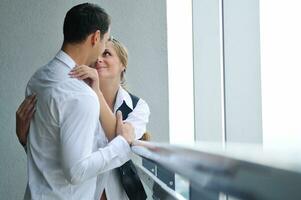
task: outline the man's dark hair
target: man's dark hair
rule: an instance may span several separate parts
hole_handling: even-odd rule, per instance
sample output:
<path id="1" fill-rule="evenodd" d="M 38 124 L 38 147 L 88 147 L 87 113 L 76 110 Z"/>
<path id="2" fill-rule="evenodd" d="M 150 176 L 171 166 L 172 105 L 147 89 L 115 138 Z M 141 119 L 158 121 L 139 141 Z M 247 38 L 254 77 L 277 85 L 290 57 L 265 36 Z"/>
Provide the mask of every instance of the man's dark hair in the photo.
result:
<path id="1" fill-rule="evenodd" d="M 110 17 L 105 10 L 97 5 L 89 3 L 84 3 L 75 6 L 70 9 L 67 13 L 65 17 L 63 29 L 64 37 L 64 43 L 79 43 L 85 40 L 87 36 L 96 31 L 100 29 L 100 33 L 101 39 L 105 33 L 108 32 L 109 27 L 111 22 Z"/>

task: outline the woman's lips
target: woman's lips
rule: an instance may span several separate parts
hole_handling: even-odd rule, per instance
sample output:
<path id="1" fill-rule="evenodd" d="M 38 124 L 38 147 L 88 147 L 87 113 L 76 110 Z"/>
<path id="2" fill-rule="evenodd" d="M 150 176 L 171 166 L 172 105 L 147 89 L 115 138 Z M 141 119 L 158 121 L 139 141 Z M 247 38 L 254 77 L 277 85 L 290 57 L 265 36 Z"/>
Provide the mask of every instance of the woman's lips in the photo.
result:
<path id="1" fill-rule="evenodd" d="M 97 66 L 94 68 L 99 71 L 103 70 L 108 68 L 109 67 Z"/>
<path id="2" fill-rule="evenodd" d="M 107 68 L 109 67 L 103 66 L 99 65 L 101 64 L 96 63 L 95 65 L 95 69 L 98 70 Z"/>
<path id="3" fill-rule="evenodd" d="M 109 67 L 97 67 L 97 69 L 102 69 L 107 68 Z"/>

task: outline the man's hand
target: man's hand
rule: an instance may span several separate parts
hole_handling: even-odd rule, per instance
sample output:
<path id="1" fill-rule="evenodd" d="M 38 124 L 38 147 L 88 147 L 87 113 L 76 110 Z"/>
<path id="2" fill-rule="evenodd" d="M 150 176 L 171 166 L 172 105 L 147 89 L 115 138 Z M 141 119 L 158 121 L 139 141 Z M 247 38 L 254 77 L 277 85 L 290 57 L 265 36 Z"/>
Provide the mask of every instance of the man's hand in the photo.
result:
<path id="1" fill-rule="evenodd" d="M 121 111 L 117 111 L 117 122 L 116 129 L 117 135 L 120 135 L 124 137 L 129 144 L 132 144 L 135 138 L 134 127 L 129 123 L 124 123 L 122 119 L 122 115 Z"/>
<path id="2" fill-rule="evenodd" d="M 30 122 L 32 118 L 35 111 L 36 97 L 35 95 L 30 95 L 32 96 L 29 96 L 25 99 L 23 101 L 16 112 L 16 134 L 19 140 L 19 141 L 23 146 L 26 145 L 27 141 L 27 137 L 30 125 Z"/>

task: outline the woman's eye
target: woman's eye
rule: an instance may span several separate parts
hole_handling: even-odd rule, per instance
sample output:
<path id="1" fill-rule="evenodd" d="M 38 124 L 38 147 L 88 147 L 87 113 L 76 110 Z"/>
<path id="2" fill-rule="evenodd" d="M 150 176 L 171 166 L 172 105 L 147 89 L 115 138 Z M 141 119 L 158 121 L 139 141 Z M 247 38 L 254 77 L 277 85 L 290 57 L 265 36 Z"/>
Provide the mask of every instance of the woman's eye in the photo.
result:
<path id="1" fill-rule="evenodd" d="M 112 55 L 108 52 L 106 50 L 103 54 L 103 56 L 107 56 Z"/>

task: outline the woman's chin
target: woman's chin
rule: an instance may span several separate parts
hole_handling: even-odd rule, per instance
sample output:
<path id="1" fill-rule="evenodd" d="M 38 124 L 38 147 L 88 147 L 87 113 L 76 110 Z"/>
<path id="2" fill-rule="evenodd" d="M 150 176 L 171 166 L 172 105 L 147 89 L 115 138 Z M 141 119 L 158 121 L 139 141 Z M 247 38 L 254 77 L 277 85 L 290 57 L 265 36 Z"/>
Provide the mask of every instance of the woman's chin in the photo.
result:
<path id="1" fill-rule="evenodd" d="M 98 74 L 99 76 L 103 76 L 107 74 L 107 71 L 101 68 L 99 69 L 97 69 Z"/>
<path id="2" fill-rule="evenodd" d="M 98 75 L 100 79 L 106 79 L 110 78 L 110 75 L 106 72 L 102 71 L 98 71 Z"/>

